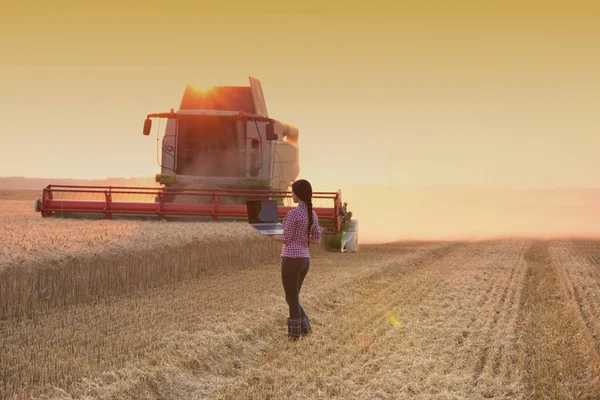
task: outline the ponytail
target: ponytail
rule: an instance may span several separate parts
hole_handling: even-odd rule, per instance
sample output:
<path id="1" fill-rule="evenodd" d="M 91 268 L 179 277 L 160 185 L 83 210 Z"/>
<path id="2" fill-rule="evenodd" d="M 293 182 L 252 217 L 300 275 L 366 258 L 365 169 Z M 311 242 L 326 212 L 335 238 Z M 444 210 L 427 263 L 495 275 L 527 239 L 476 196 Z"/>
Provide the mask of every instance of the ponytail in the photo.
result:
<path id="1" fill-rule="evenodd" d="M 310 241 L 311 233 L 313 222 L 313 212 L 312 207 L 313 209 L 312 201 L 311 201 L 306 202 L 306 203 L 308 215 L 308 242 L 307 246 L 309 247 L 310 245 Z"/>
<path id="2" fill-rule="evenodd" d="M 308 241 L 307 245 L 310 246 L 310 242 L 311 234 L 313 223 L 313 210 L 312 197 L 313 193 L 311 184 L 306 180 L 302 179 L 295 181 L 292 185 L 292 191 L 295 196 L 301 201 L 305 203 L 307 209 L 308 217 L 308 233 L 307 237 Z"/>

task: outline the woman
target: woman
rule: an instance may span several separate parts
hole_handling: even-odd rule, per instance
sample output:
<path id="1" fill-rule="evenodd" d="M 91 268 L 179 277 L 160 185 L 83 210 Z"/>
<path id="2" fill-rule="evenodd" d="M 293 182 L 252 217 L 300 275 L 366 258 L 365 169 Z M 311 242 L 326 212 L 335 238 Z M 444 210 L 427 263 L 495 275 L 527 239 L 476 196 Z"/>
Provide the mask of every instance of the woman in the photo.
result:
<path id="1" fill-rule="evenodd" d="M 312 331 L 310 321 L 299 301 L 299 294 L 305 277 L 309 269 L 310 260 L 309 255 L 309 243 L 320 244 L 321 236 L 317 215 L 312 209 L 312 186 L 307 180 L 297 180 L 292 185 L 292 196 L 294 203 L 298 203 L 297 207 L 288 212 L 283 223 L 283 235 L 273 235 L 272 238 L 283 243 L 283 247 L 281 252 L 282 262 L 281 272 L 283 285 L 289 310 L 288 327 L 288 337 L 293 340 L 297 340 L 301 335 L 305 336 Z"/>

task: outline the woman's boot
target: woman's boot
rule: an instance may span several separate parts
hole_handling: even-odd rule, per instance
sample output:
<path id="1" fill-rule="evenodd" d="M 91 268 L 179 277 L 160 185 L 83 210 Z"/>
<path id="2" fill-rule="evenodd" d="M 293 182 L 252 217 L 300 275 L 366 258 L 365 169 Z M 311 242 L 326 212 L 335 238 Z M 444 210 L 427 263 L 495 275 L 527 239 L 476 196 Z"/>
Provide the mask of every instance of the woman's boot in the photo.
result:
<path id="1" fill-rule="evenodd" d="M 292 340 L 296 340 L 300 337 L 301 333 L 301 319 L 293 319 L 289 318 L 287 319 L 288 327 L 288 337 Z"/>
<path id="2" fill-rule="evenodd" d="M 301 319 L 301 332 L 303 336 L 305 336 L 312 332 L 310 320 L 307 315 L 304 315 Z"/>

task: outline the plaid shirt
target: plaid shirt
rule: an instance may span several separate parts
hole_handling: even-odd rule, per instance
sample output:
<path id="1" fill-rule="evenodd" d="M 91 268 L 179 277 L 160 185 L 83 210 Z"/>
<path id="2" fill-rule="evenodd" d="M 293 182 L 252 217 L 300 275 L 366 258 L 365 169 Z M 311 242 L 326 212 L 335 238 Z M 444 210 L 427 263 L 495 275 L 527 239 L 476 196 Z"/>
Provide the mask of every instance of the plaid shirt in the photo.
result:
<path id="1" fill-rule="evenodd" d="M 306 204 L 300 202 L 297 208 L 290 210 L 287 214 L 283 222 L 283 232 L 282 239 L 283 245 L 281 257 L 292 258 L 309 258 L 308 241 L 308 214 Z M 311 232 L 311 239 L 320 241 L 321 235 L 318 218 L 314 210 L 313 213 L 313 222 Z"/>

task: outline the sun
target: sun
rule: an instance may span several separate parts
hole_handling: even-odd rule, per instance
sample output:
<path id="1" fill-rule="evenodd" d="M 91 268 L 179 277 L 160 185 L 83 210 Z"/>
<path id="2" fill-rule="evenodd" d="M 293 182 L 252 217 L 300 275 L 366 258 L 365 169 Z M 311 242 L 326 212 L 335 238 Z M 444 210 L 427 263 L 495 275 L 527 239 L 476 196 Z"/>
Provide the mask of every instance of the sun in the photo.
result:
<path id="1" fill-rule="evenodd" d="M 216 87 L 217 86 L 212 85 L 210 86 L 199 86 L 195 84 L 192 84 L 188 82 L 187 85 L 190 89 L 199 94 L 203 95 L 207 95 L 213 93 Z"/>

